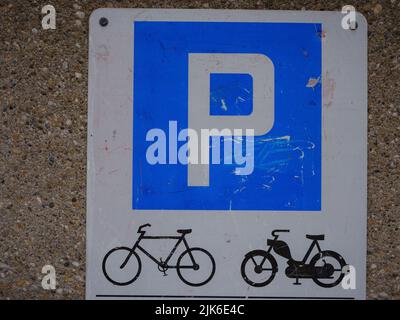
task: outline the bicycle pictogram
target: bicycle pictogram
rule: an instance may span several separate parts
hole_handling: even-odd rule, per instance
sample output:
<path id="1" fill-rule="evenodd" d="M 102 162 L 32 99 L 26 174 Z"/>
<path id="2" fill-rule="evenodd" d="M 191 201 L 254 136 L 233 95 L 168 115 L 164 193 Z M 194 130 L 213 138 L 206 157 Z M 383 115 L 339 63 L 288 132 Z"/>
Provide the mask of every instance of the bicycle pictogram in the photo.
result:
<path id="1" fill-rule="evenodd" d="M 110 250 L 105 256 L 102 263 L 102 268 L 105 278 L 115 285 L 123 286 L 128 285 L 136 281 L 140 274 L 142 267 L 142 263 L 137 251 L 142 252 L 154 262 L 157 266 L 159 271 L 166 275 L 167 269 L 176 269 L 179 278 L 186 284 L 192 286 L 200 286 L 204 285 L 210 281 L 214 275 L 215 271 L 215 261 L 211 254 L 203 248 L 195 247 L 190 247 L 186 239 L 186 235 L 191 233 L 192 229 L 178 229 L 179 236 L 147 236 L 143 229 L 152 225 L 146 224 L 139 227 L 138 231 L 139 237 L 132 247 L 117 247 Z M 177 240 L 174 246 L 165 260 L 161 258 L 158 261 L 154 256 L 141 246 L 140 242 L 145 239 L 150 240 Z M 178 258 L 175 266 L 169 263 L 174 254 L 181 243 L 183 243 L 185 249 Z"/>

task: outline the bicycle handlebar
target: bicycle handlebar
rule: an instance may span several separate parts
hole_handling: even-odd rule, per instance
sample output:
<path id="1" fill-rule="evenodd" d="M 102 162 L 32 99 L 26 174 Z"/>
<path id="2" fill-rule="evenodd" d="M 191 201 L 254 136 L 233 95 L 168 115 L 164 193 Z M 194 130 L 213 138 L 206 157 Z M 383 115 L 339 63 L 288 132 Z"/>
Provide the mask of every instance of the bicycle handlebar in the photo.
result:
<path id="1" fill-rule="evenodd" d="M 147 223 L 148 224 L 141 225 L 138 229 L 137 233 L 145 233 L 145 231 L 142 231 L 142 228 L 149 227 L 151 227 L 151 224 Z"/>
<path id="2" fill-rule="evenodd" d="M 283 232 L 290 232 L 290 230 L 284 229 L 281 230 L 279 229 L 275 230 L 273 230 L 271 234 L 275 237 L 277 237 L 276 233 Z"/>

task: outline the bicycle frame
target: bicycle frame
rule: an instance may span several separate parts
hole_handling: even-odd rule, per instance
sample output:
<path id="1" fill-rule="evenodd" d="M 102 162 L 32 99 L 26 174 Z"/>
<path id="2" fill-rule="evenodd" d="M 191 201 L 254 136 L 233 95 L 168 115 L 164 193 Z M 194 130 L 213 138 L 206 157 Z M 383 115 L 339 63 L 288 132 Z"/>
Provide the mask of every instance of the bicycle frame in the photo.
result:
<path id="1" fill-rule="evenodd" d="M 179 245 L 183 242 L 185 247 L 188 251 L 190 248 L 184 234 L 180 236 L 146 236 L 142 233 L 132 248 L 132 252 L 133 252 L 137 249 L 144 253 L 148 257 L 160 267 L 165 267 L 175 269 L 178 267 L 175 265 L 168 265 L 168 263 L 176 251 Z M 140 247 L 140 243 L 142 239 L 155 240 L 167 239 L 172 240 L 177 240 L 169 255 L 167 256 L 166 260 L 162 262 L 158 260 L 141 246 Z M 180 266 L 180 268 L 194 268 L 196 265 L 194 258 L 189 250 L 189 255 L 193 264 L 192 266 Z M 128 260 L 132 253 L 126 258 Z"/>

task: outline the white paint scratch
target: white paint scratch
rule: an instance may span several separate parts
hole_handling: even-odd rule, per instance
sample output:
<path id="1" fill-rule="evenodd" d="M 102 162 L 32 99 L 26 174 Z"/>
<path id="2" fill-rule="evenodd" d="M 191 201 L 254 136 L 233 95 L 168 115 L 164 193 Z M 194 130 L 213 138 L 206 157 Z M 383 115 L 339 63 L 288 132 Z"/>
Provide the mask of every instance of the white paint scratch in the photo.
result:
<path id="1" fill-rule="evenodd" d="M 314 88 L 320 81 L 320 77 L 316 78 L 314 78 L 310 77 L 307 84 L 306 85 L 307 88 Z"/>
<path id="2" fill-rule="evenodd" d="M 271 141 L 282 140 L 290 141 L 291 136 L 290 138 L 290 136 L 280 136 L 282 137 L 270 138 L 260 139 L 260 141 L 265 142 Z"/>
<path id="3" fill-rule="evenodd" d="M 240 193 L 247 188 L 244 186 L 240 188 L 235 190 L 234 193 L 235 194 Z"/>
<path id="4" fill-rule="evenodd" d="M 229 110 L 228 109 L 227 107 L 224 99 L 221 99 L 221 108 L 225 111 Z"/>
<path id="5" fill-rule="evenodd" d="M 305 155 L 303 150 L 301 148 L 297 147 L 296 147 L 292 150 L 295 151 L 300 151 L 300 154 L 299 159 L 303 159 Z"/>

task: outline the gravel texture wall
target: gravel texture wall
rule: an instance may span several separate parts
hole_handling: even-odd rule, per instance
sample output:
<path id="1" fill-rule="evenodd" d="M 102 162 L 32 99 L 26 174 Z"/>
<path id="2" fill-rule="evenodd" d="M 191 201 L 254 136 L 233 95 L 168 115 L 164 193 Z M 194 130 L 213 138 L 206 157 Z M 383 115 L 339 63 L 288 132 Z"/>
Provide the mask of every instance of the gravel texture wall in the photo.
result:
<path id="1" fill-rule="evenodd" d="M 400 0 L 360 1 L 305 0 L 299 1 L 224 0 L 206 1 L 171 0 L 165 1 L 140 1 L 0 0 L 0 295 L 0 299 L 83 299 L 85 283 L 85 215 L 88 36 L 88 16 L 97 7 L 224 8 L 228 9 L 339 10 L 346 4 L 352 4 L 365 15 L 369 23 L 369 102 L 368 237 L 368 298 L 373 299 L 400 298 L 400 146 L 400 28 Z M 56 268 L 58 285 L 55 291 L 44 291 L 41 286 L 41 270 L 44 264 L 51 264 Z M 55 5 L 57 15 L 57 30 L 41 30 L 41 8 L 47 4 Z"/>

